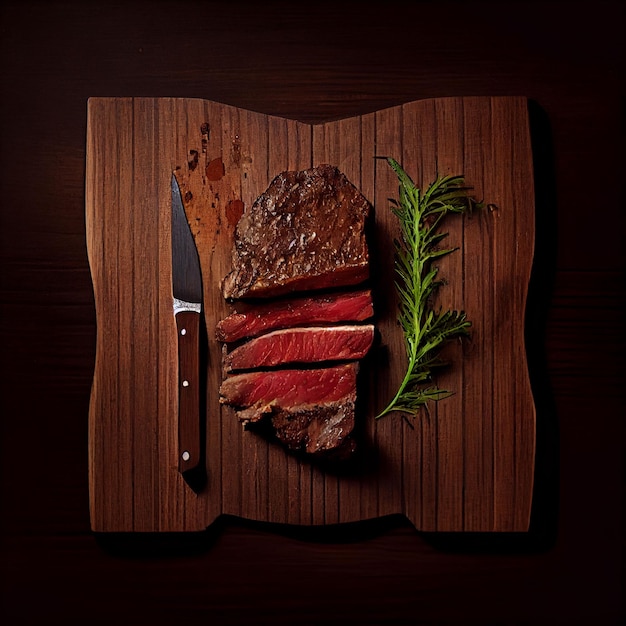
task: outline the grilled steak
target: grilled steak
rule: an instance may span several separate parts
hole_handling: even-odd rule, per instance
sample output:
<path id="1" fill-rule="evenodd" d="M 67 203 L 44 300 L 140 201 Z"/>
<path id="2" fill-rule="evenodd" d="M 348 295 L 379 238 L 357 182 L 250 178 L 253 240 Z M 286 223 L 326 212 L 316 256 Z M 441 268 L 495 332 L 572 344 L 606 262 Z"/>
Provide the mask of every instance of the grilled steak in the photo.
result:
<path id="1" fill-rule="evenodd" d="M 294 407 L 305 405 L 324 405 L 350 398 L 354 401 L 356 397 L 356 380 L 359 367 L 358 361 L 333 367 L 310 369 L 291 369 L 271 371 L 258 371 L 239 374 L 225 378 L 220 387 L 220 402 L 245 410 L 238 413 L 241 421 L 256 421 L 277 409 L 289 410 Z"/>
<path id="2" fill-rule="evenodd" d="M 219 322 L 216 329 L 216 339 L 225 343 L 241 343 L 224 356 L 224 371 L 227 375 L 220 388 L 220 402 L 235 408 L 238 419 L 244 424 L 269 425 L 273 433 L 287 448 L 311 455 L 344 454 L 355 450 L 352 434 L 355 426 L 356 385 L 359 361 L 371 347 L 374 335 L 373 324 L 356 325 L 374 316 L 370 290 L 337 293 L 338 288 L 358 286 L 369 278 L 369 258 L 365 229 L 372 206 L 336 167 L 323 165 L 303 171 L 290 171 L 279 174 L 241 217 L 237 225 L 232 253 L 232 272 L 223 279 L 222 290 L 225 298 L 238 301 L 238 311 Z M 300 369 L 266 369 L 299 364 Z M 302 293 L 324 290 L 336 292 L 314 295 Z M 350 361 L 343 365 L 327 366 L 336 361 Z M 304 369 L 303 364 L 317 364 L 313 369 Z M 271 300 L 277 296 L 293 296 L 288 299 Z M 259 305 L 259 298 L 269 300 Z"/>
<path id="3" fill-rule="evenodd" d="M 225 371 L 257 369 L 287 364 L 322 363 L 330 361 L 355 360 L 365 357 L 372 344 L 374 336 L 374 325 L 349 325 L 287 329 L 276 330 L 253 339 L 234 349 L 224 357 Z"/>
<path id="4" fill-rule="evenodd" d="M 229 299 L 276 296 L 286 293 L 360 284 L 369 277 L 369 258 L 364 226 L 371 210 L 369 202 L 335 166 L 322 165 L 308 170 L 284 172 L 275 177 L 268 187 L 242 216 L 237 224 L 232 259 L 233 270 L 223 281 L 223 296 Z"/>
<path id="5" fill-rule="evenodd" d="M 359 291 L 313 297 L 305 297 L 274 301 L 247 307 L 240 312 L 233 313 L 219 322 L 216 327 L 216 338 L 223 342 L 234 342 L 244 338 L 257 336 L 263 333 L 281 328 L 308 326 L 315 324 L 331 324 L 339 322 L 356 322 L 366 320 L 373 316 L 372 298 L 369 290 Z"/>

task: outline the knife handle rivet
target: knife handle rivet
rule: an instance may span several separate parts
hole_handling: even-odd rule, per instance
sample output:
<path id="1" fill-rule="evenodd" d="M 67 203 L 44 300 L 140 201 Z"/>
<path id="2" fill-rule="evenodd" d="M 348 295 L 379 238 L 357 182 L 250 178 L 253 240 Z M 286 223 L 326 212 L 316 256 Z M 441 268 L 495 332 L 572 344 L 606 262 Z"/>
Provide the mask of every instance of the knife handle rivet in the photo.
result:
<path id="1" fill-rule="evenodd" d="M 189 386 L 189 382 L 186 380 L 185 379 L 182 383 L 183 388 L 184 387 L 188 387 Z"/>
<path id="2" fill-rule="evenodd" d="M 182 335 L 186 335 L 186 331 L 187 332 L 185 328 L 183 328 L 182 330 L 181 328 L 180 334 Z"/>
<path id="3" fill-rule="evenodd" d="M 188 451 L 184 451 L 181 456 L 183 461 L 188 461 L 190 458 L 190 454 Z"/>

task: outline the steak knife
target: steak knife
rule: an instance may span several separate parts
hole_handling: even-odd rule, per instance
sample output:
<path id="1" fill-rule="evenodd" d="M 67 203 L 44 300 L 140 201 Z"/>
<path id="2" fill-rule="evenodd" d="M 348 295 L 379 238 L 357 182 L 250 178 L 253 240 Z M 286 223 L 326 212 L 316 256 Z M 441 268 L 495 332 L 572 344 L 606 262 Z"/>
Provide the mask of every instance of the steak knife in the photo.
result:
<path id="1" fill-rule="evenodd" d="M 206 464 L 203 440 L 204 422 L 206 418 L 205 405 L 205 380 L 202 354 L 203 336 L 202 277 L 197 247 L 186 216 L 177 179 L 172 174 L 171 185 L 172 227 L 172 277 L 173 311 L 176 323 L 178 354 L 178 469 L 192 489 L 197 490 L 202 487 L 206 478 Z"/>

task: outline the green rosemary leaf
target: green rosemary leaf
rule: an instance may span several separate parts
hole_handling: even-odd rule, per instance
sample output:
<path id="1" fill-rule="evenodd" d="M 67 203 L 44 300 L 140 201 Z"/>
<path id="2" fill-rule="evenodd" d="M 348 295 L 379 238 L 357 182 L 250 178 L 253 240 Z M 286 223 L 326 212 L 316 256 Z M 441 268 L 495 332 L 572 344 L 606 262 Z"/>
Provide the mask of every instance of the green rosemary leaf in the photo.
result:
<path id="1" fill-rule="evenodd" d="M 447 249 L 435 250 L 431 252 L 427 255 L 429 259 L 439 258 L 443 256 L 447 255 L 457 250 L 459 248 L 450 248 L 452 249 Z"/>
<path id="2" fill-rule="evenodd" d="M 454 252 L 456 248 L 439 248 L 438 246 L 448 233 L 437 230 L 443 220 L 449 213 L 459 214 L 481 205 L 471 198 L 462 176 L 439 176 L 423 193 L 396 160 L 387 157 L 387 162 L 397 176 L 399 184 L 398 199 L 391 201 L 390 209 L 398 220 L 400 228 L 400 238 L 394 242 L 395 248 L 396 289 L 399 299 L 398 321 L 403 331 L 408 362 L 405 375 L 390 403 L 377 415 L 377 419 L 393 411 L 415 414 L 429 403 L 449 396 L 452 392 L 440 389 L 433 383 L 433 371 L 445 364 L 439 354 L 444 343 L 455 337 L 468 336 L 471 325 L 463 311 L 434 311 L 431 306 L 434 294 L 445 283 L 437 278 L 438 269 L 432 262 Z"/>

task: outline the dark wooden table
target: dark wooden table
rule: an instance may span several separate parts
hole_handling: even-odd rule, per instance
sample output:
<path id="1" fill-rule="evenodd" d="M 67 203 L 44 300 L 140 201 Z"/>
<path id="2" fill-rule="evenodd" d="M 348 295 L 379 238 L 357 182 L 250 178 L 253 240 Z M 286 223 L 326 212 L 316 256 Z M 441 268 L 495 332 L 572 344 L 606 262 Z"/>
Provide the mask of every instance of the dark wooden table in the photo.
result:
<path id="1" fill-rule="evenodd" d="M 621 2 L 378 2 L 372 3 L 84 2 L 8 2 L 2 8 L 1 262 L 2 586 L 4 624 L 404 624 L 618 624 L 621 619 L 623 538 L 624 297 L 623 7 Z M 540 110 L 537 285 L 532 318 L 533 374 L 539 411 L 537 485 L 532 527 L 529 535 L 433 535 L 417 533 L 404 519 L 392 518 L 321 530 L 268 526 L 237 519 L 223 519 L 205 533 L 190 536 L 94 537 L 89 526 L 87 467 L 87 413 L 95 350 L 96 322 L 85 240 L 84 206 L 86 101 L 89 96 L 165 96 L 198 97 L 312 123 L 352 116 L 423 98 L 460 95 L 526 95 Z"/>

